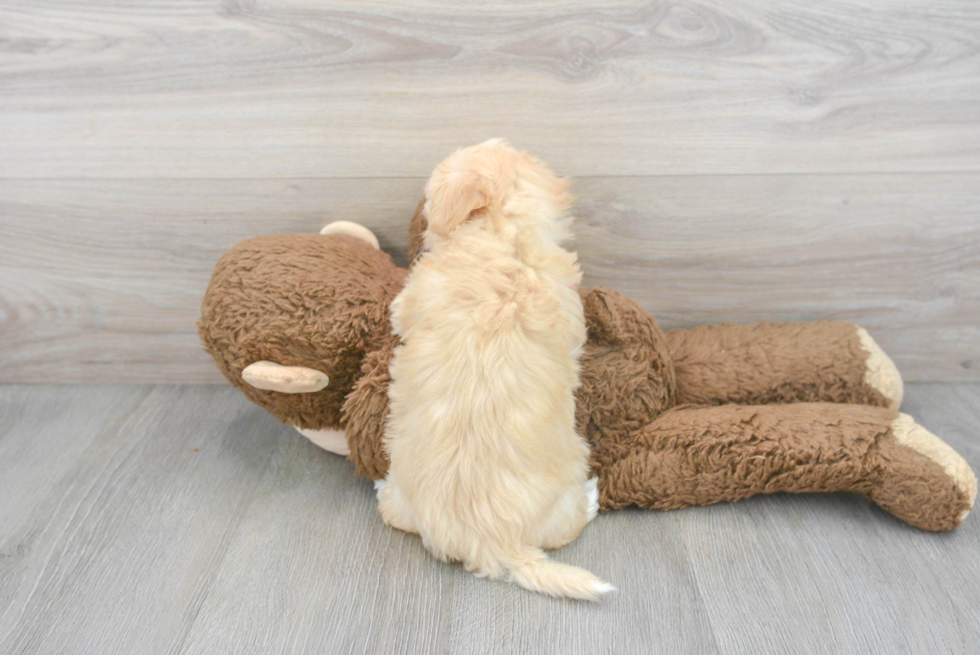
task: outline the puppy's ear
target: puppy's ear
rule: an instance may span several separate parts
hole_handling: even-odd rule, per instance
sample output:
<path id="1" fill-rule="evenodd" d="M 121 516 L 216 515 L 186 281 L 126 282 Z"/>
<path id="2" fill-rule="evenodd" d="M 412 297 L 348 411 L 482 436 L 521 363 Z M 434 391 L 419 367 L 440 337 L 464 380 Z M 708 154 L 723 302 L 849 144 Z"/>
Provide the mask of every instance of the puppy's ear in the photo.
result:
<path id="1" fill-rule="evenodd" d="M 569 182 L 568 178 L 558 178 L 547 164 L 533 156 L 522 152 L 522 156 L 514 166 L 520 171 L 521 176 L 535 187 L 544 191 L 549 194 L 551 202 L 562 210 L 567 210 L 572 206 L 574 199 L 568 190 Z"/>
<path id="2" fill-rule="evenodd" d="M 490 200 L 490 194 L 483 177 L 471 171 L 461 171 L 448 174 L 428 190 L 428 229 L 444 238 L 476 212 L 488 207 Z"/>

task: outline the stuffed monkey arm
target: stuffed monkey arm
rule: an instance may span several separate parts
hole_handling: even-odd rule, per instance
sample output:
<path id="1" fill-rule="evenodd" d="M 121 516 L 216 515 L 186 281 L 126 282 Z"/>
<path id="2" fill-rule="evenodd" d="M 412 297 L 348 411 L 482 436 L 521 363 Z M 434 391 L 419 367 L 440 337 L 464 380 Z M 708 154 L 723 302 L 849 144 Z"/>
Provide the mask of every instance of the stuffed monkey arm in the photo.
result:
<path id="1" fill-rule="evenodd" d="M 600 506 L 604 510 L 635 506 L 665 510 L 737 500 L 761 493 L 850 491 L 861 493 L 890 513 L 913 526 L 934 532 L 956 528 L 971 510 L 977 491 L 976 477 L 964 459 L 940 439 L 915 423 L 911 417 L 884 408 L 830 403 L 797 403 L 784 405 L 695 407 L 683 406 L 664 413 L 648 425 L 601 454 L 609 464 L 599 469 Z"/>
<path id="2" fill-rule="evenodd" d="M 618 292 L 598 287 L 578 290 L 583 303 L 588 337 L 580 362 L 580 383 L 576 400 L 576 421 L 578 429 L 589 441 L 594 451 L 601 452 L 607 443 L 614 443 L 627 438 L 657 415 L 675 404 L 674 374 L 665 337 L 653 318 L 632 300 Z"/>
<path id="3" fill-rule="evenodd" d="M 366 355 L 361 371 L 361 376 L 346 399 L 342 408 L 342 419 L 350 450 L 350 458 L 354 463 L 357 473 L 373 480 L 385 479 L 389 463 L 383 445 L 384 427 L 389 413 L 388 396 L 388 387 L 390 383 L 389 367 L 395 350 L 399 343 L 399 339 L 392 334 L 378 349 Z"/>
<path id="4" fill-rule="evenodd" d="M 899 409 L 903 393 L 902 379 L 895 365 L 865 330 L 851 323 L 831 321 L 794 323 L 767 323 L 706 325 L 667 333 L 677 379 L 678 402 L 684 404 L 755 404 L 805 402 L 852 403 Z"/>

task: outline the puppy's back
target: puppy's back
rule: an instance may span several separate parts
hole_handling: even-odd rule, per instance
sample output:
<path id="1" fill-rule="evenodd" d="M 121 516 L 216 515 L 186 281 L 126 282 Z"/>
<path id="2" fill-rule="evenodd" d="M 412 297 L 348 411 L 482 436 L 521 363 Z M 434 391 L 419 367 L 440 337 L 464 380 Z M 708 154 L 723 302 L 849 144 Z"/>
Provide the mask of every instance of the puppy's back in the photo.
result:
<path id="1" fill-rule="evenodd" d="M 594 598 L 608 589 L 590 573 L 550 562 L 541 550 L 541 527 L 570 488 L 581 494 L 575 508 L 585 507 L 583 487 L 587 473 L 588 446 L 574 428 L 574 389 L 578 383 L 578 356 L 586 338 L 580 298 L 572 286 L 581 278 L 574 257 L 551 240 L 559 231 L 552 215 L 559 211 L 547 194 L 563 192 L 564 185 L 552 184 L 540 194 L 503 202 L 497 195 L 500 180 L 473 182 L 480 177 L 450 170 L 440 186 L 430 180 L 426 197 L 433 193 L 430 250 L 416 262 L 405 288 L 392 305 L 392 325 L 403 341 L 391 364 L 390 413 L 385 438 L 391 462 L 389 483 L 413 510 L 412 520 L 429 549 L 439 557 L 462 560 L 470 571 L 494 577 L 507 570 L 515 582 L 530 589 L 579 598 Z M 438 197 L 452 200 L 437 206 Z M 501 218 L 505 206 L 512 214 Z"/>

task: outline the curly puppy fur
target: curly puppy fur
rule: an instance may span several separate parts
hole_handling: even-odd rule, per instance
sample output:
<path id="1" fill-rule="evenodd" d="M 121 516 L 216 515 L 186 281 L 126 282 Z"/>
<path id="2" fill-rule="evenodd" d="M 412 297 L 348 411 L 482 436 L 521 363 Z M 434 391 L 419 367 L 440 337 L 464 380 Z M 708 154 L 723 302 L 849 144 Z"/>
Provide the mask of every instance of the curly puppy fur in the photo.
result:
<path id="1" fill-rule="evenodd" d="M 569 234 L 567 185 L 540 162 L 495 140 L 455 152 L 437 167 L 426 187 L 428 229 L 424 236 L 425 251 L 392 306 L 392 326 L 403 341 L 391 360 L 390 411 L 384 440 L 391 462 L 386 483 L 379 486 L 379 510 L 388 525 L 420 534 L 426 547 L 438 558 L 458 560 L 478 576 L 499 577 L 502 573 L 524 588 L 560 596 L 594 600 L 612 588 L 585 570 L 549 561 L 541 549 L 560 547 L 575 539 L 597 510 L 594 482 L 587 484 L 589 446 L 576 432 L 574 391 L 578 384 L 578 361 L 586 336 L 582 304 L 575 288 L 581 277 L 575 255 L 559 247 Z"/>

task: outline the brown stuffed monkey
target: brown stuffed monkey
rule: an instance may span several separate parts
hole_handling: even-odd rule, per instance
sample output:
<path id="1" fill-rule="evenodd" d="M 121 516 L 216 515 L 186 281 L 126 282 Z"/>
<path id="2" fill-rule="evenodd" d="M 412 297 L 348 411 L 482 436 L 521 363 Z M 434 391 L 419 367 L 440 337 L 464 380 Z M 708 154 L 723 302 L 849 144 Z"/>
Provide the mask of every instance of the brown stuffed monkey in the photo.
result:
<path id="1" fill-rule="evenodd" d="M 857 491 L 908 524 L 939 532 L 957 527 L 972 509 L 978 483 L 969 465 L 953 449 L 898 410 L 902 397 L 902 379 L 893 363 L 864 329 L 844 322 L 724 324 L 663 333 L 648 312 L 615 290 L 581 289 L 589 336 L 581 362 L 581 386 L 577 393 L 577 425 L 590 442 L 592 474 L 598 476 L 602 511 L 630 506 L 664 510 L 736 500 L 761 493 Z M 391 334 L 388 306 L 402 287 L 409 270 L 396 267 L 369 229 L 342 221 L 328 226 L 318 235 L 278 235 L 255 238 L 232 247 L 218 263 L 203 302 L 199 333 L 226 378 L 252 400 L 326 449 L 350 456 L 359 473 L 371 479 L 383 479 L 388 468 L 381 441 L 387 410 L 388 366 L 398 339 Z M 425 223 L 420 206 L 411 224 L 411 258 L 419 256 Z"/>

